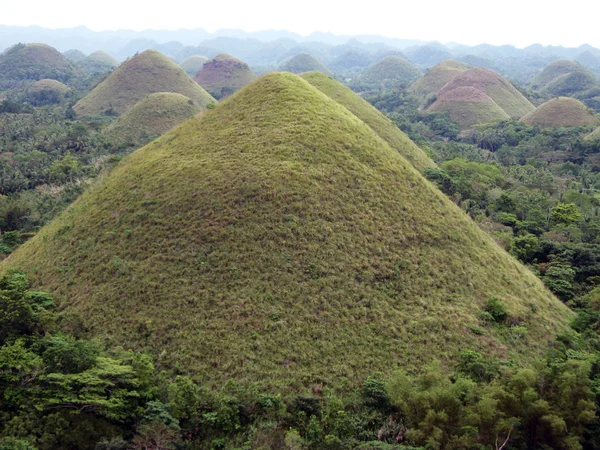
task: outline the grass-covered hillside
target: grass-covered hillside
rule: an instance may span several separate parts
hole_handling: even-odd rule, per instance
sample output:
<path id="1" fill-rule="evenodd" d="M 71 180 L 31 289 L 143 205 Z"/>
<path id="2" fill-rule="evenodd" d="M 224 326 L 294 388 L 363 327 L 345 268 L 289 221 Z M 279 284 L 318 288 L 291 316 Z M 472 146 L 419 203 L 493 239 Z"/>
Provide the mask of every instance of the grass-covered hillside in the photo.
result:
<path id="1" fill-rule="evenodd" d="M 117 60 L 109 54 L 103 51 L 95 51 L 84 59 L 76 63 L 77 67 L 87 74 L 94 75 L 98 75 L 110 72 L 117 68 L 119 64 Z"/>
<path id="2" fill-rule="evenodd" d="M 0 55 L 0 81 L 8 82 L 11 81 L 35 81 L 43 79 L 53 79 L 64 82 L 69 80 L 77 75 L 77 70 L 73 64 L 66 57 L 53 47 L 44 44 L 35 43 L 31 44 L 17 44 L 8 49 Z"/>
<path id="3" fill-rule="evenodd" d="M 347 87 L 331 78 L 319 72 L 308 72 L 300 76 L 322 92 L 342 105 L 368 125 L 392 148 L 396 150 L 421 172 L 425 169 L 435 167 L 435 163 L 387 117 Z"/>
<path id="4" fill-rule="evenodd" d="M 598 81 L 592 72 L 587 69 L 578 62 L 565 59 L 561 59 L 553 62 L 547 66 L 535 77 L 530 81 L 530 87 L 543 93 L 556 96 L 567 96 L 579 94 L 598 86 Z"/>
<path id="5" fill-rule="evenodd" d="M 457 76 L 465 71 L 469 70 L 470 66 L 464 63 L 452 60 L 446 60 L 427 70 L 423 76 L 410 86 L 409 90 L 425 97 L 432 94 L 437 94 L 443 87 Z"/>
<path id="6" fill-rule="evenodd" d="M 586 136 L 586 139 L 591 140 L 593 140 L 600 139 L 600 126 L 593 131 L 593 132 Z"/>
<path id="7" fill-rule="evenodd" d="M 545 102 L 533 111 L 521 119 L 524 123 L 534 126 L 539 126 L 543 128 L 558 127 L 581 127 L 597 125 L 598 119 L 593 111 L 591 111 L 582 103 L 575 99 L 567 97 L 559 97 Z"/>
<path id="8" fill-rule="evenodd" d="M 79 50 L 75 49 L 71 49 L 63 53 L 64 56 L 72 62 L 75 63 L 81 61 L 86 58 L 85 54 Z"/>
<path id="9" fill-rule="evenodd" d="M 188 119 L 202 110 L 202 108 L 183 95 L 175 93 L 155 93 L 140 102 L 104 130 L 105 134 L 123 142 L 135 144 L 148 141 L 163 134 Z"/>
<path id="10" fill-rule="evenodd" d="M 426 111 L 433 112 L 446 113 L 452 121 L 457 123 L 462 132 L 467 132 L 472 129 L 476 125 L 492 123 L 506 120 L 510 120 L 510 116 L 491 99 L 487 94 L 476 88 L 463 86 L 450 90 L 444 90 L 438 95 L 437 99 Z"/>
<path id="11" fill-rule="evenodd" d="M 547 291 L 539 279 L 497 246 L 481 229 L 371 129 L 347 109 L 296 75 L 276 73 L 263 77 L 219 105 L 130 155 L 56 220 L 49 224 L 2 263 L 1 270 L 24 269 L 36 287 L 52 292 L 62 311 L 79 313 L 94 335 L 128 347 L 153 349 L 160 363 L 199 375 L 213 383 L 231 379 L 289 392 L 311 385 L 321 386 L 345 378 L 351 387 L 363 382 L 365 376 L 379 370 L 388 374 L 399 368 L 416 371 L 435 358 L 450 364 L 464 350 L 473 350 L 498 360 L 528 364 L 547 349 L 548 342 L 565 329 L 572 313 Z M 499 307 L 505 314 L 501 323 L 493 324 Z"/>
<path id="12" fill-rule="evenodd" d="M 453 90 L 460 87 L 469 87 L 474 88 L 484 93 L 496 103 L 509 117 L 517 120 L 535 109 L 532 103 L 523 96 L 512 84 L 499 74 L 491 70 L 482 68 L 475 68 L 462 72 L 455 77 L 440 90 L 439 95 L 441 97 Z"/>
<path id="13" fill-rule="evenodd" d="M 256 75 L 252 72 L 247 64 L 227 54 L 220 54 L 205 63 L 202 68 L 195 76 L 194 80 L 216 98 L 223 98 L 231 94 L 255 79 Z"/>
<path id="14" fill-rule="evenodd" d="M 193 77 L 201 70 L 204 65 L 208 60 L 208 58 L 204 56 L 198 55 L 194 55 L 186 58 L 179 64 L 185 72 L 189 75 Z"/>
<path id="15" fill-rule="evenodd" d="M 280 70 L 297 74 L 313 71 L 321 72 L 327 75 L 332 75 L 332 71 L 328 68 L 320 61 L 309 53 L 301 53 L 286 61 L 280 66 Z"/>
<path id="16" fill-rule="evenodd" d="M 70 91 L 70 88 L 64 84 L 58 81 L 50 79 L 43 79 L 32 84 L 27 88 L 26 97 L 27 100 L 34 105 L 42 105 L 54 103 L 59 103 L 64 100 L 64 99 Z"/>
<path id="17" fill-rule="evenodd" d="M 81 116 L 93 116 L 103 114 L 112 114 L 121 115 L 152 93 L 163 92 L 173 92 L 181 94 L 191 99 L 194 103 L 203 108 L 208 104 L 214 102 L 213 98 L 187 75 L 182 68 L 161 53 L 153 50 L 147 50 L 126 61 L 90 93 L 82 99 L 74 106 L 74 110 Z"/>
<path id="18" fill-rule="evenodd" d="M 400 56 L 387 56 L 369 67 L 360 75 L 354 83 L 357 90 L 376 90 L 396 88 L 410 84 L 419 78 L 421 74 L 417 67 Z"/>

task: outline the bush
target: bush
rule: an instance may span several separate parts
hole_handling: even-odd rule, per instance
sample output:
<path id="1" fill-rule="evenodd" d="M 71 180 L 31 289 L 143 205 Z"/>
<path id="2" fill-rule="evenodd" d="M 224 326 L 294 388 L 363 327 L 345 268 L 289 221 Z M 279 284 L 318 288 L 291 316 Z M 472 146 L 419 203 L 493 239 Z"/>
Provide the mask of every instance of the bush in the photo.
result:
<path id="1" fill-rule="evenodd" d="M 488 313 L 495 322 L 500 323 L 504 322 L 507 319 L 508 315 L 505 305 L 501 301 L 495 297 L 490 297 L 487 302 L 484 311 Z"/>

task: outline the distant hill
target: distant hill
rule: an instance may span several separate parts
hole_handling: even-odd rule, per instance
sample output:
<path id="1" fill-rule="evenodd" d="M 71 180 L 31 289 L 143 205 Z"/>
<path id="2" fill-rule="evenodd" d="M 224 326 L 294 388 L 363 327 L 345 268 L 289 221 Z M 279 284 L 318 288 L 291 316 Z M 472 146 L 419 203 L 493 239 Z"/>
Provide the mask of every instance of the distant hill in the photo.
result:
<path id="1" fill-rule="evenodd" d="M 448 83 L 460 74 L 472 68 L 467 64 L 452 60 L 446 60 L 427 70 L 425 74 L 409 87 L 410 90 L 425 97 L 432 94 L 436 94 Z"/>
<path id="2" fill-rule="evenodd" d="M 231 94 L 255 79 L 256 77 L 247 64 L 227 54 L 221 54 L 206 62 L 194 78 L 194 80 L 216 98 L 222 98 Z"/>
<path id="3" fill-rule="evenodd" d="M 395 125 L 392 121 L 357 94 L 345 86 L 326 75 L 319 72 L 309 72 L 301 75 L 308 82 L 322 92 L 345 107 L 352 113 L 372 128 L 389 146 L 397 151 L 417 168 L 421 172 L 426 168 L 435 167 L 435 163 Z"/>
<path id="4" fill-rule="evenodd" d="M 81 61 L 86 58 L 85 54 L 79 50 L 73 49 L 72 49 L 63 53 L 64 56 L 72 62 L 75 63 Z"/>
<path id="5" fill-rule="evenodd" d="M 107 53 L 102 51 L 96 51 L 84 59 L 76 63 L 77 67 L 87 74 L 94 75 L 98 75 L 110 72 L 117 68 L 119 64 L 117 60 Z"/>
<path id="6" fill-rule="evenodd" d="M 490 98 L 511 118 L 518 119 L 527 114 L 535 109 L 532 103 L 528 100 L 509 82 L 503 77 L 497 73 L 491 70 L 482 68 L 473 68 L 459 74 L 455 77 L 441 89 L 438 96 L 448 99 L 448 95 L 444 95 L 457 88 L 462 87 L 472 87 L 484 93 Z M 453 96 L 453 98 L 457 98 L 461 96 Z M 469 91 L 462 91 L 463 94 Z"/>
<path id="7" fill-rule="evenodd" d="M 594 74 L 577 62 L 569 60 L 564 59 L 553 62 L 546 67 L 535 77 L 530 81 L 530 87 L 535 90 L 555 96 L 570 96 L 582 93 L 597 86 L 598 82 Z"/>
<path id="8" fill-rule="evenodd" d="M 594 113 L 589 111 L 585 105 L 576 99 L 565 97 L 560 97 L 547 101 L 521 119 L 526 124 L 545 128 L 554 127 L 577 127 L 590 126 L 598 124 L 598 120 Z"/>
<path id="9" fill-rule="evenodd" d="M 526 365 L 547 352 L 550 342 L 568 330 L 573 314 L 545 288 L 537 277 L 496 245 L 466 214 L 421 175 L 356 115 L 299 77 L 288 73 L 274 73 L 259 79 L 220 104 L 127 157 L 58 218 L 0 263 L 0 271 L 23 268 L 36 288 L 51 292 L 61 312 L 79 314 L 91 334 L 108 343 L 155 352 L 159 366 L 201 376 L 206 388 L 232 380 L 239 385 L 297 394 L 316 386 L 336 389 L 335 381 L 344 380 L 343 389 L 361 386 L 367 376 L 379 371 L 387 375 L 398 369 L 417 372 L 433 360 L 442 360 L 452 367 L 465 349 L 479 352 L 488 359 Z M 493 297 L 526 332 L 515 338 L 508 325 L 486 323 L 482 312 Z"/>
<path id="10" fill-rule="evenodd" d="M 329 65 L 330 69 L 337 74 L 345 75 L 346 74 L 354 75 L 359 74 L 365 70 L 371 63 L 371 59 L 372 57 L 370 53 L 366 51 L 357 49 L 353 49 L 345 52 L 334 59 Z"/>
<path id="11" fill-rule="evenodd" d="M 298 74 L 306 72 L 315 71 L 323 73 L 327 75 L 333 75 L 332 71 L 316 58 L 308 53 L 301 53 L 288 60 L 280 66 L 280 70 L 283 71 Z"/>
<path id="12" fill-rule="evenodd" d="M 201 111 L 201 107 L 182 94 L 170 93 L 153 93 L 137 104 L 104 130 L 104 134 L 111 136 L 123 142 L 136 143 L 146 142 L 163 134 Z"/>
<path id="13" fill-rule="evenodd" d="M 467 86 L 463 86 L 450 90 L 444 90 L 438 95 L 437 99 L 426 111 L 433 112 L 447 113 L 451 120 L 457 123 L 462 132 L 472 130 L 475 125 L 492 123 L 500 121 L 509 120 L 510 116 L 491 98 L 484 92 L 473 87 Z"/>
<path id="14" fill-rule="evenodd" d="M 193 77 L 201 70 L 204 65 L 208 60 L 208 58 L 204 56 L 197 55 L 193 55 L 186 58 L 179 64 L 185 72 L 189 75 Z"/>
<path id="15" fill-rule="evenodd" d="M 26 99 L 35 106 L 40 106 L 48 104 L 59 103 L 63 100 L 71 90 L 68 86 L 58 81 L 50 79 L 44 79 L 34 83 L 27 88 Z"/>
<path id="16" fill-rule="evenodd" d="M 429 44 L 427 45 L 413 47 L 405 50 L 408 60 L 419 67 L 424 68 L 429 68 L 439 64 L 442 62 L 453 58 L 452 53 L 445 47 L 439 44 Z"/>
<path id="17" fill-rule="evenodd" d="M 91 92 L 74 106 L 75 111 L 80 115 L 89 116 L 110 113 L 119 115 L 123 114 L 149 95 L 158 92 L 172 92 L 179 93 L 189 98 L 196 104 L 202 108 L 215 100 L 192 80 L 180 67 L 165 56 L 155 50 L 148 50 L 133 57 L 125 62 Z"/>
<path id="18" fill-rule="evenodd" d="M 373 89 L 387 89 L 407 85 L 413 82 L 421 76 L 420 71 L 412 64 L 403 58 L 398 56 L 388 56 L 372 65 L 362 73 L 356 82 L 358 86 L 364 89 L 372 88 Z"/>
<path id="19" fill-rule="evenodd" d="M 71 61 L 54 48 L 44 44 L 32 43 L 34 44 L 17 44 L 0 54 L 0 80 L 38 81 L 44 79 L 52 79 L 64 82 L 69 80 L 77 75 L 77 70 Z"/>

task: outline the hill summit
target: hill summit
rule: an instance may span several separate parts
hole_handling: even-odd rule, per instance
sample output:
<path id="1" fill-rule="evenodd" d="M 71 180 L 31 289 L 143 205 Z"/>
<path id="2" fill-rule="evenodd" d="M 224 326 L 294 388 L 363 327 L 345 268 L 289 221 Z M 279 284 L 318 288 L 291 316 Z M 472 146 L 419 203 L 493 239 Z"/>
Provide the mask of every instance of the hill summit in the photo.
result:
<path id="1" fill-rule="evenodd" d="M 547 66 L 535 77 L 531 80 L 530 84 L 531 88 L 550 95 L 559 96 L 568 96 L 582 93 L 598 85 L 598 81 L 592 72 L 587 69 L 578 62 L 565 59 L 561 59 L 553 62 Z"/>
<path id="2" fill-rule="evenodd" d="M 119 64 L 117 60 L 109 54 L 103 51 L 96 51 L 77 63 L 77 67 L 86 73 L 93 75 L 98 75 L 110 72 L 117 68 Z"/>
<path id="3" fill-rule="evenodd" d="M 193 77 L 201 70 L 204 65 L 208 60 L 208 58 L 204 56 L 198 55 L 194 55 L 188 57 L 181 62 L 180 65 L 184 70 L 189 75 Z"/>
<path id="4" fill-rule="evenodd" d="M 433 359 L 455 360 L 463 349 L 477 351 L 489 357 L 521 363 L 547 349 L 547 343 L 566 328 L 572 313 L 546 290 L 539 279 L 497 246 L 475 223 L 354 114 L 298 76 L 286 72 L 266 75 L 220 104 L 130 155 L 59 217 L 2 262 L 1 270 L 23 268 L 36 286 L 52 292 L 61 310 L 79 313 L 94 334 L 111 342 L 160 352 L 160 364 L 180 367 L 215 383 L 230 380 L 289 392 L 300 391 L 313 384 L 328 385 L 344 376 L 353 387 L 375 371 L 389 373 L 397 369 L 418 370 Z M 505 305 L 509 315 L 528 330 L 516 340 L 499 325 L 486 325 L 481 312 L 490 298 Z"/>
<path id="5" fill-rule="evenodd" d="M 407 85 L 418 79 L 421 75 L 420 71 L 410 62 L 399 56 L 388 56 L 368 67 L 358 78 L 356 82 L 363 88 L 383 89 L 389 89 L 403 85 Z"/>
<path id="6" fill-rule="evenodd" d="M 178 65 L 162 54 L 154 50 L 147 50 L 126 61 L 91 92 L 77 103 L 74 108 L 79 115 L 90 116 L 109 113 L 121 115 L 152 93 L 163 92 L 173 92 L 181 94 L 191 99 L 194 103 L 202 108 L 215 100 L 192 80 Z"/>
<path id="7" fill-rule="evenodd" d="M 443 87 L 457 76 L 470 69 L 470 66 L 464 63 L 452 60 L 446 60 L 427 70 L 423 76 L 410 86 L 410 90 L 419 94 L 425 97 L 432 94 L 437 94 Z"/>
<path id="8" fill-rule="evenodd" d="M 598 120 L 593 112 L 589 111 L 587 107 L 578 100 L 567 97 L 559 97 L 545 102 L 533 111 L 521 119 L 524 123 L 545 128 L 556 127 L 580 127 L 598 125 Z"/>
<path id="9" fill-rule="evenodd" d="M 216 98 L 222 98 L 231 94 L 255 79 L 256 77 L 247 64 L 227 54 L 221 54 L 204 63 L 203 67 L 194 78 L 196 82 L 210 93 Z"/>
<path id="10" fill-rule="evenodd" d="M 281 65 L 280 70 L 297 74 L 313 71 L 321 72 L 327 75 L 332 75 L 331 70 L 326 67 L 323 63 L 309 53 L 301 53 L 288 60 L 283 64 Z"/>
<path id="11" fill-rule="evenodd" d="M 52 79 L 64 82 L 77 75 L 77 71 L 74 65 L 62 54 L 54 48 L 48 45 L 36 43 L 30 44 L 17 44 L 7 49 L 4 53 L 0 54 L 0 79 L 9 80 L 17 80 L 36 81 L 44 79 Z"/>

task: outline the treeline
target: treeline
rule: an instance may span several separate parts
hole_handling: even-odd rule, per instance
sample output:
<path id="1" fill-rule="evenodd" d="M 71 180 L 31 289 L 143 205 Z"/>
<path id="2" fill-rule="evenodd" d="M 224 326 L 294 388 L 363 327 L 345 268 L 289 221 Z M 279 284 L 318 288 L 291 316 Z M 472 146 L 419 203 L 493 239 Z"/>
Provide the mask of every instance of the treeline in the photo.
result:
<path id="1" fill-rule="evenodd" d="M 76 316 L 58 312 L 49 294 L 30 290 L 24 273 L 10 273 L 0 281 L 0 449 L 91 449 L 102 450 L 133 449 L 364 449 L 529 449 L 536 448 L 571 449 L 596 448 L 600 443 L 600 422 L 597 416 L 600 380 L 600 342 L 596 330 L 600 316 L 598 297 L 590 300 L 588 310 L 575 321 L 576 330 L 561 335 L 543 360 L 535 361 L 527 368 L 518 368 L 509 362 L 489 361 L 474 351 L 464 348 L 455 367 L 445 367 L 435 362 L 417 375 L 399 372 L 387 378 L 377 373 L 365 380 L 362 387 L 333 392 L 326 386 L 302 394 L 263 392 L 252 386 L 241 387 L 232 381 L 216 389 L 209 381 L 159 369 L 149 355 L 120 348 L 108 348 L 100 342 L 86 338 L 86 329 Z M 513 330 L 507 323 L 508 316 L 502 302 L 491 298 L 480 314 L 491 326 Z"/>

